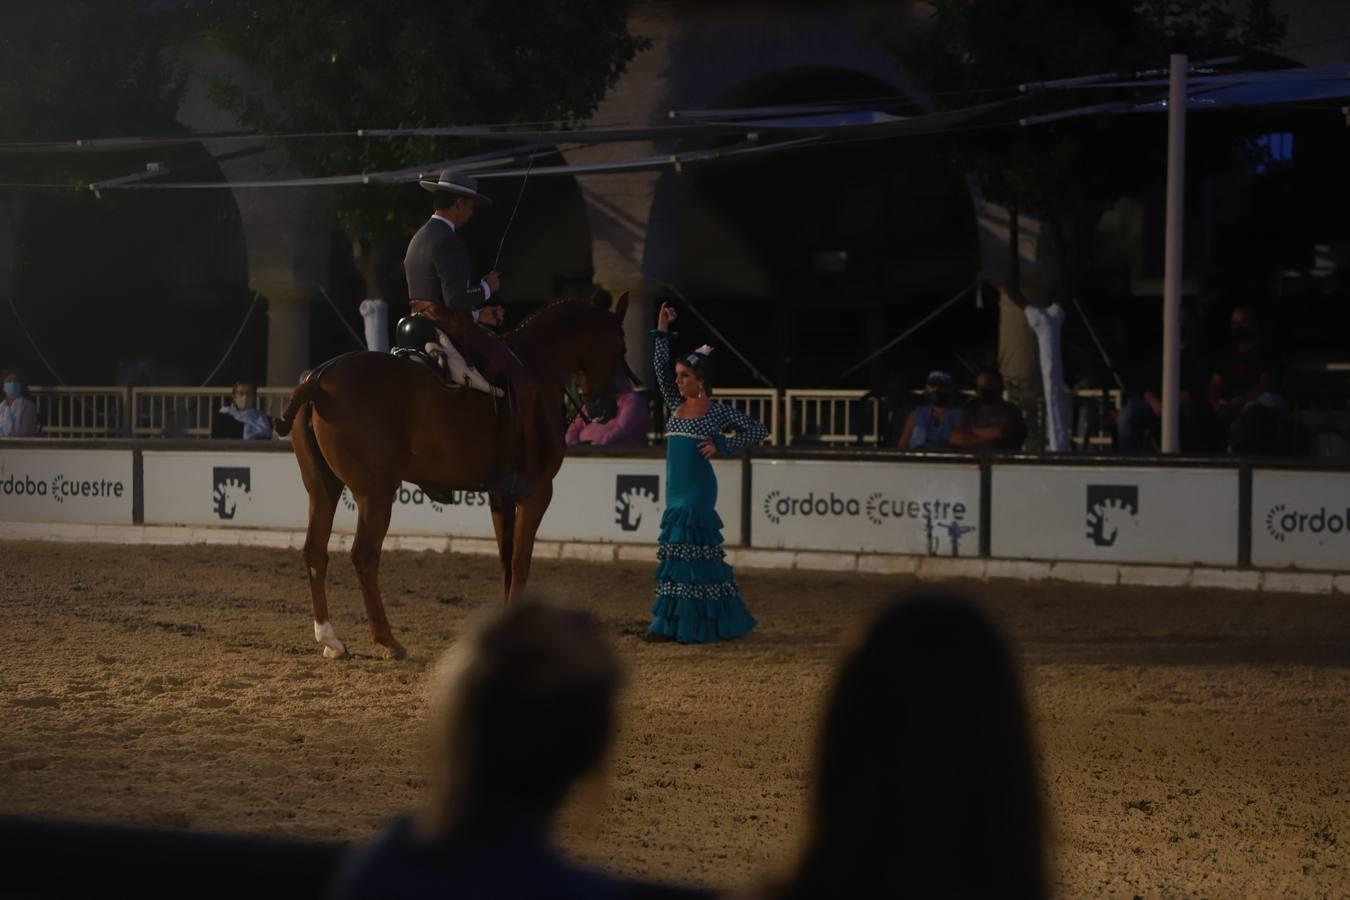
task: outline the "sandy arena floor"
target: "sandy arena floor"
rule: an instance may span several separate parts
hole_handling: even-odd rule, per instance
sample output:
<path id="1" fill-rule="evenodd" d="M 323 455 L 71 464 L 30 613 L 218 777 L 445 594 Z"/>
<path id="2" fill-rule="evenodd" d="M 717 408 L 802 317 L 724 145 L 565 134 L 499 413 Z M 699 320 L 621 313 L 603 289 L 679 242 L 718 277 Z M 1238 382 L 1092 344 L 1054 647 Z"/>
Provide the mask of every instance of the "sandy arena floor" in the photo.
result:
<path id="1" fill-rule="evenodd" d="M 417 748 L 428 667 L 475 608 L 497 600 L 494 560 L 413 553 L 387 553 L 384 582 L 391 620 L 411 656 L 398 664 L 374 659 L 350 564 L 339 556 L 332 567 L 334 622 L 356 659 L 323 661 L 313 639 L 302 564 L 296 552 L 212 547 L 160 548 L 0 542 L 6 652 L 0 660 L 0 811 L 188 828 L 360 839 L 417 798 L 421 777 Z M 1036 585 L 951 583 L 978 596 L 1016 639 L 1025 662 L 1056 838 L 1055 870 L 1060 896 L 1350 897 L 1350 598 Z M 577 811 L 568 841 L 586 859 L 628 873 L 740 886 L 789 857 L 797 839 L 819 698 L 847 641 L 887 596 L 913 579 L 745 571 L 741 582 L 762 627 L 746 641 L 703 648 L 640 644 L 650 569 L 643 565 L 537 562 L 533 583 L 563 603 L 594 610 L 617 641 L 632 676 L 611 782 Z"/>

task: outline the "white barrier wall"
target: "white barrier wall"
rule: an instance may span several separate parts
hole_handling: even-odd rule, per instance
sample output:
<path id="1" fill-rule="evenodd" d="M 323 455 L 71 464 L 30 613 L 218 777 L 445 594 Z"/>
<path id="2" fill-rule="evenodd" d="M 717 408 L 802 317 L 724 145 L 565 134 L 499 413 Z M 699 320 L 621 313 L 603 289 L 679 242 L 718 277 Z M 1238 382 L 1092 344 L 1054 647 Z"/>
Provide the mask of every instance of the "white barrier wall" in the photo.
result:
<path id="1" fill-rule="evenodd" d="M 1253 565 L 1272 568 L 1296 568 L 1350 571 L 1350 473 L 1254 470 L 1252 475 L 1251 550 Z"/>
<path id="2" fill-rule="evenodd" d="M 980 472 L 976 465 L 854 462 L 819 460 L 755 460 L 752 470 L 751 526 L 754 546 L 762 547 L 962 557 L 979 556 Z"/>
<path id="3" fill-rule="evenodd" d="M 1239 483 L 1237 470 L 1018 465 L 994 465 L 992 472 L 991 499 L 991 555 L 999 558 L 1233 566 L 1238 563 Z"/>
<path id="4" fill-rule="evenodd" d="M 133 454 L 128 450 L 62 450 L 3 448 L 0 452 L 0 519 L 11 521 L 113 524 L 131 524 L 133 520 Z"/>
<path id="5" fill-rule="evenodd" d="M 144 520 L 146 524 L 203 525 L 229 527 L 303 529 L 307 525 L 308 500 L 294 456 L 282 453 L 234 452 L 144 451 Z M 554 496 L 539 532 L 540 540 L 556 540 L 655 543 L 665 499 L 663 459 L 595 458 L 568 458 L 554 483 Z M 449 503 L 435 503 L 414 485 L 403 484 L 396 498 L 389 534 L 492 538 L 493 530 L 486 493 L 456 492 Z M 724 519 L 727 543 L 740 543 L 742 466 L 736 461 L 715 462 L 720 488 L 718 510 Z M 357 506 L 345 490 L 335 518 L 336 531 L 355 531 Z"/>

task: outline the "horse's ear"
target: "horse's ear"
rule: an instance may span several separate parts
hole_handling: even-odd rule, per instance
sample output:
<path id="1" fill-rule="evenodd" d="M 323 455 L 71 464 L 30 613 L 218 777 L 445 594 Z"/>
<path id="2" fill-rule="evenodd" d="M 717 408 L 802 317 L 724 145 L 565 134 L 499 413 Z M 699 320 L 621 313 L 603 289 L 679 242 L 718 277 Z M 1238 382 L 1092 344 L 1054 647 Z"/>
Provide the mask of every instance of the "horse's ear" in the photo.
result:
<path id="1" fill-rule="evenodd" d="M 618 319 L 622 320 L 626 313 L 629 303 L 629 292 L 624 292 L 620 298 L 615 309 L 615 313 Z"/>

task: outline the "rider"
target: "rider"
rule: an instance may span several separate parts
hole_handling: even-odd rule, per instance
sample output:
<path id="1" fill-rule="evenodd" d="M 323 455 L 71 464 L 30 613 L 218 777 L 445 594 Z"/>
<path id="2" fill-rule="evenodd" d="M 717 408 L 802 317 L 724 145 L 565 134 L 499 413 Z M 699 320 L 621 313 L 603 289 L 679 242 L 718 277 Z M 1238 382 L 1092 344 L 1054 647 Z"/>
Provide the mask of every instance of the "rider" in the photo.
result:
<path id="1" fill-rule="evenodd" d="M 469 253 L 457 232 L 471 220 L 478 205 L 488 205 L 492 201 L 478 191 L 476 178 L 445 169 L 436 180 L 422 179 L 419 184 L 434 195 L 434 215 L 412 237 L 404 261 L 411 312 L 428 318 L 450 338 L 463 354 L 481 366 L 484 376 L 495 384 L 502 379 L 509 381 L 514 399 L 513 415 L 499 416 L 502 445 L 513 450 L 499 457 L 498 479 L 507 475 L 523 447 L 525 473 L 534 473 L 538 467 L 523 432 L 524 424 L 534 421 L 538 383 L 504 341 L 479 325 L 501 325 L 504 313 L 502 305 L 487 305 L 494 294 L 500 291 L 500 276 L 490 270 L 479 283 L 471 282 Z"/>

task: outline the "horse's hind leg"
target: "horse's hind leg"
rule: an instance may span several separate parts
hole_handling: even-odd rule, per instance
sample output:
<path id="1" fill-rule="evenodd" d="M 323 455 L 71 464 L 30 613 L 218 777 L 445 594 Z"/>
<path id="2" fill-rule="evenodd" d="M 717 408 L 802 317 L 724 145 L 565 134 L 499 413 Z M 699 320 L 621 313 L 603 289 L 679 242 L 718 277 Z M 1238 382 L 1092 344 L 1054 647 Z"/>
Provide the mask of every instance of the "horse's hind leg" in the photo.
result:
<path id="1" fill-rule="evenodd" d="M 323 656 L 330 658 L 341 658 L 347 655 L 346 648 L 336 635 L 329 618 L 326 591 L 326 575 L 328 564 L 328 542 L 331 535 L 334 516 L 343 488 L 342 484 L 319 452 L 309 427 L 308 410 L 302 410 L 292 440 L 310 501 L 307 534 L 303 552 L 313 607 L 315 640 L 323 645 Z"/>
<path id="2" fill-rule="evenodd" d="M 373 640 L 382 647 L 384 658 L 403 659 L 407 652 L 394 637 L 386 616 L 378 584 L 378 571 L 383 541 L 390 523 L 394 494 L 392 490 L 357 496 L 358 510 L 357 528 L 352 549 L 352 555 L 366 608 L 368 621 Z"/>

